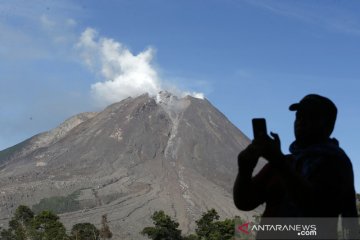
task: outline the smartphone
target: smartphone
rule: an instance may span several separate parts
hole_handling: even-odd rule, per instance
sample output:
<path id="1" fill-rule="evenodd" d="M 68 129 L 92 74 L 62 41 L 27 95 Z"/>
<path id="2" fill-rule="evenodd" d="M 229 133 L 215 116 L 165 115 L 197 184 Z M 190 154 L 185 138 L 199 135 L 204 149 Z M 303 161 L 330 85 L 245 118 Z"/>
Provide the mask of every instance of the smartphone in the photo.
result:
<path id="1" fill-rule="evenodd" d="M 251 120 L 253 121 L 252 122 L 253 130 L 254 139 L 262 139 L 266 137 L 267 135 L 266 120 L 263 118 L 255 118 Z"/>

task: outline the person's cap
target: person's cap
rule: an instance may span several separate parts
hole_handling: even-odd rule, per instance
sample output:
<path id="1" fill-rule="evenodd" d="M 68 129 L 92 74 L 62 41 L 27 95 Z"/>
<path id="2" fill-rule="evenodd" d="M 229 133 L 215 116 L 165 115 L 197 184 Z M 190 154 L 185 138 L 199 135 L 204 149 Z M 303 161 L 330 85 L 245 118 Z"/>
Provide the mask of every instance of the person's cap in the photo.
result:
<path id="1" fill-rule="evenodd" d="M 334 103 L 329 99 L 325 97 L 315 94 L 310 94 L 306 96 L 299 102 L 291 105 L 289 107 L 290 112 L 291 111 L 296 111 L 300 110 L 309 111 L 313 113 L 320 114 L 331 120 L 335 122 L 337 114 L 337 109 Z"/>

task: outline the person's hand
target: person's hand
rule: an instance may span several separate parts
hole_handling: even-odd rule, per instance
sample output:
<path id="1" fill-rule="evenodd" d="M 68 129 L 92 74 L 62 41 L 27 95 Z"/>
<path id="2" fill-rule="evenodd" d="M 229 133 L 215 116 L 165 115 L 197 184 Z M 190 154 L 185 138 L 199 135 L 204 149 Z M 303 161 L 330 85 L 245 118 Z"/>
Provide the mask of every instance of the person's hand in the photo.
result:
<path id="1" fill-rule="evenodd" d="M 240 170 L 248 171 L 252 171 L 254 169 L 261 154 L 261 153 L 257 146 L 252 143 L 251 144 L 247 146 L 244 150 L 239 153 L 238 158 L 238 165 Z"/>
<path id="2" fill-rule="evenodd" d="M 280 164 L 284 156 L 284 155 L 281 150 L 281 143 L 278 134 L 271 132 L 270 131 L 270 136 L 271 134 L 272 138 L 268 136 L 267 138 L 263 139 L 255 139 L 252 144 L 256 146 L 254 147 L 260 151 L 260 155 L 270 162 L 271 164 L 276 165 Z"/>

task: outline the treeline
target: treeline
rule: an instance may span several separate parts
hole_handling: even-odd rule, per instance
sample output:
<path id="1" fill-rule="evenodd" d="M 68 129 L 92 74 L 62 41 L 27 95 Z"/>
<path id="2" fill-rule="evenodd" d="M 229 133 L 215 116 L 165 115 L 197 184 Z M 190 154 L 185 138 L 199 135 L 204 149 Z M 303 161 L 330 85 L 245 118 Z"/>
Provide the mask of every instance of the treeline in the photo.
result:
<path id="1" fill-rule="evenodd" d="M 0 229 L 0 240 L 90 240 L 111 239 L 113 235 L 108 225 L 107 216 L 103 214 L 100 229 L 90 223 L 80 223 L 73 225 L 69 234 L 57 215 L 51 211 L 45 210 L 35 214 L 28 206 L 20 205 L 16 210 L 14 215 L 9 222 L 7 229 Z M 154 226 L 145 227 L 140 233 L 150 239 L 157 240 L 227 240 L 234 239 L 235 229 L 235 224 L 240 224 L 244 223 L 240 218 L 220 220 L 219 216 L 215 209 L 211 209 L 203 214 L 196 222 L 195 232 L 184 236 L 179 228 L 179 223 L 172 219 L 162 211 L 157 211 L 151 216 Z M 252 239 L 253 236 L 250 234 L 248 239 Z"/>
<path id="2" fill-rule="evenodd" d="M 234 239 L 235 233 L 235 224 L 241 224 L 246 223 L 239 218 L 233 219 L 227 219 L 220 221 L 219 216 L 215 209 L 211 209 L 203 214 L 195 223 L 196 223 L 195 233 L 187 235 L 182 235 L 181 230 L 178 229 L 179 223 L 172 219 L 162 211 L 156 211 L 152 216 L 154 227 L 145 227 L 141 232 L 142 235 L 144 235 L 153 240 L 230 240 Z M 254 239 L 254 235 L 250 234 L 246 237 L 249 239 Z"/>
<path id="3" fill-rule="evenodd" d="M 80 223 L 76 224 L 72 227 L 70 235 L 67 234 L 64 225 L 59 221 L 59 217 L 54 213 L 50 211 L 42 211 L 36 215 L 28 206 L 20 205 L 16 210 L 14 215 L 8 225 L 8 229 L 4 229 L 0 231 L 1 240 L 74 240 L 90 240 L 111 239 L 112 235 L 108 224 L 106 215 L 102 215 L 101 228 L 97 229 L 92 223 Z"/>

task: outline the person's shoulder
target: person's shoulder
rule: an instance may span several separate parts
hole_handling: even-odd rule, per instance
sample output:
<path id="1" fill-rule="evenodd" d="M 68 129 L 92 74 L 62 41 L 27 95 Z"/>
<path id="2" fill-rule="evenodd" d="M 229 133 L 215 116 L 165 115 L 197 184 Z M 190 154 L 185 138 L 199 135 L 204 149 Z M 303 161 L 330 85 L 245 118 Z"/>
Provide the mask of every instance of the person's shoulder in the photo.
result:
<path id="1" fill-rule="evenodd" d="M 339 146 L 339 142 L 336 138 L 330 140 L 329 143 L 324 146 L 323 151 L 323 157 L 325 158 L 323 162 L 330 168 L 334 168 L 338 172 L 342 172 L 348 174 L 352 172 L 353 171 L 352 164 L 350 159 L 344 150 Z"/>
<path id="2" fill-rule="evenodd" d="M 340 161 L 347 162 L 351 161 L 343 149 L 339 146 L 339 142 L 337 139 L 333 138 L 334 139 L 330 139 L 326 142 L 315 146 L 310 150 L 310 155 L 321 156 L 332 159 L 335 161 Z"/>
<path id="3" fill-rule="evenodd" d="M 333 160 L 337 162 L 339 161 L 345 164 L 351 165 L 351 163 L 350 159 L 344 150 L 340 147 L 339 142 L 337 139 L 333 138 L 331 142 L 331 144 L 329 144 L 327 148 L 329 152 L 329 153 L 332 157 Z"/>

